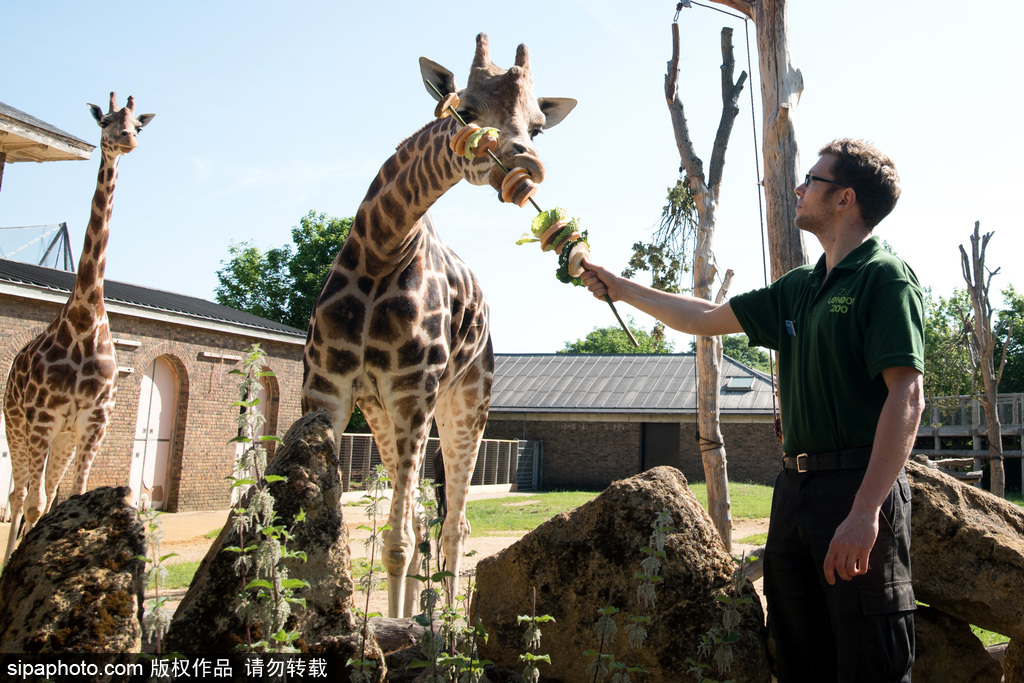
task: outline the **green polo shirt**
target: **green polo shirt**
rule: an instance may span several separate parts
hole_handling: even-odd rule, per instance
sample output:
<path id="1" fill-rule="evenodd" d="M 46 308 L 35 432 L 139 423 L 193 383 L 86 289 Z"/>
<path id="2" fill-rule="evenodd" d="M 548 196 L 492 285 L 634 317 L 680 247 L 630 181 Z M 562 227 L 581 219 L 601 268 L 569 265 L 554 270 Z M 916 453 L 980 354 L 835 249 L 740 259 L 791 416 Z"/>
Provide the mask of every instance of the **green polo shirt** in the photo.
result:
<path id="1" fill-rule="evenodd" d="M 847 255 L 823 282 L 826 268 L 824 255 L 815 266 L 797 267 L 767 287 L 730 298 L 730 304 L 752 345 L 777 350 L 784 453 L 809 453 L 872 445 L 881 409 L 888 393 L 880 372 L 891 367 L 911 367 L 923 372 L 924 338 L 924 308 L 922 291 L 913 270 L 898 258 L 884 251 L 874 236 Z"/>

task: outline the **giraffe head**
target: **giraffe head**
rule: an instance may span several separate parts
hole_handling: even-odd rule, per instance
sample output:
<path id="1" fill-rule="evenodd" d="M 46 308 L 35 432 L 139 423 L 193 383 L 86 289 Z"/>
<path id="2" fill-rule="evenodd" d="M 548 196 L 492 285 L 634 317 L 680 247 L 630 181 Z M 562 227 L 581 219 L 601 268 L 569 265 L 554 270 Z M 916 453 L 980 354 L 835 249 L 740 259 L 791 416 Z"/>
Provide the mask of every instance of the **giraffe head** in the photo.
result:
<path id="1" fill-rule="evenodd" d="M 88 104 L 92 114 L 102 129 L 101 146 L 104 151 L 117 155 L 129 153 L 137 146 L 138 132 L 152 120 L 155 114 L 142 114 L 136 117 L 134 113 L 134 100 L 132 96 L 128 96 L 127 105 L 123 108 L 118 108 L 115 93 L 111 91 L 108 112 L 104 115 L 100 107 L 94 104 Z"/>
<path id="2" fill-rule="evenodd" d="M 496 155 L 509 169 L 518 166 L 527 169 L 535 183 L 543 182 L 545 172 L 531 141 L 543 129 L 550 128 L 563 120 L 578 103 L 574 98 L 535 97 L 528 51 L 524 44 L 518 47 L 514 65 L 506 71 L 490 61 L 488 37 L 481 33 L 476 38 L 477 47 L 466 87 L 457 91 L 453 72 L 424 57 L 420 59 L 421 73 L 425 81 L 431 83 L 442 93 L 457 92 L 460 98 L 459 113 L 466 121 L 484 127 L 494 127 L 500 129 L 500 140 Z M 479 185 L 489 184 L 499 190 L 505 173 L 487 157 L 478 157 L 469 162 L 460 157 L 456 159 L 463 169 L 463 175 L 469 182 Z M 437 94 L 427 85 L 428 92 L 437 100 Z"/>

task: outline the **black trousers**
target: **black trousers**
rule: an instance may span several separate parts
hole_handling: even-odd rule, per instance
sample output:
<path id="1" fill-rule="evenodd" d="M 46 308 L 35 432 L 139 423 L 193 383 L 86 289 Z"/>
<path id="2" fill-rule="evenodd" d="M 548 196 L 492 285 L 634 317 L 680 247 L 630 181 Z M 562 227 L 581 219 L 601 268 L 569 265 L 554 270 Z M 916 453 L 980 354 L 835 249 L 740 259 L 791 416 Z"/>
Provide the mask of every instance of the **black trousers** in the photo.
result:
<path id="1" fill-rule="evenodd" d="M 800 473 L 784 469 L 776 479 L 764 565 L 764 588 L 768 609 L 768 620 L 776 645 L 777 672 L 780 683 L 837 681 L 853 683 L 910 681 L 915 645 L 913 622 L 914 598 L 911 582 L 910 553 L 910 486 L 902 472 L 881 509 L 878 536 L 869 556 L 869 571 L 846 582 L 837 576 L 834 587 L 826 584 L 822 565 L 834 532 L 847 515 L 864 475 L 864 469 Z"/>

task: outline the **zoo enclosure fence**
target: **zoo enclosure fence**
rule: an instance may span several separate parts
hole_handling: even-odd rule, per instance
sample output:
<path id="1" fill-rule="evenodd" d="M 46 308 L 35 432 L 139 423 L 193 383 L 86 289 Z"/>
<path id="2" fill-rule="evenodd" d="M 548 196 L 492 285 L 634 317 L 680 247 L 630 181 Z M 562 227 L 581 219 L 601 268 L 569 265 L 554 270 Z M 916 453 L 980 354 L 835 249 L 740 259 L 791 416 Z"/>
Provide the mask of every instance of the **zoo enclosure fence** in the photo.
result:
<path id="1" fill-rule="evenodd" d="M 508 485 L 511 491 L 537 490 L 542 447 L 540 441 L 484 439 L 480 446 L 470 486 Z M 381 463 L 380 454 L 371 434 L 342 434 L 340 446 L 340 458 L 343 492 L 363 490 L 362 483 L 376 466 Z M 419 474 L 419 480 L 435 480 L 435 458 L 440 445 L 440 439 L 431 437 L 428 441 L 426 452 Z"/>

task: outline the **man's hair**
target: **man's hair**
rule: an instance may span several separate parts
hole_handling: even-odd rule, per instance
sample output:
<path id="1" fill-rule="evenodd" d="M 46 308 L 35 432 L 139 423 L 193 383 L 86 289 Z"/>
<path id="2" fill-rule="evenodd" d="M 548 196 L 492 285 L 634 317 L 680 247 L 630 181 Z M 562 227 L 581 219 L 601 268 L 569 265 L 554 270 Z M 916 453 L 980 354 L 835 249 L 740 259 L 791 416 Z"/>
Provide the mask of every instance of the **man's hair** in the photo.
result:
<path id="1" fill-rule="evenodd" d="M 837 184 L 854 189 L 861 212 L 861 217 L 871 230 L 884 219 L 894 208 L 901 193 L 899 177 L 892 159 L 868 142 L 861 140 L 844 139 L 836 139 L 819 150 L 819 155 L 832 155 L 836 158 L 832 172 Z"/>

